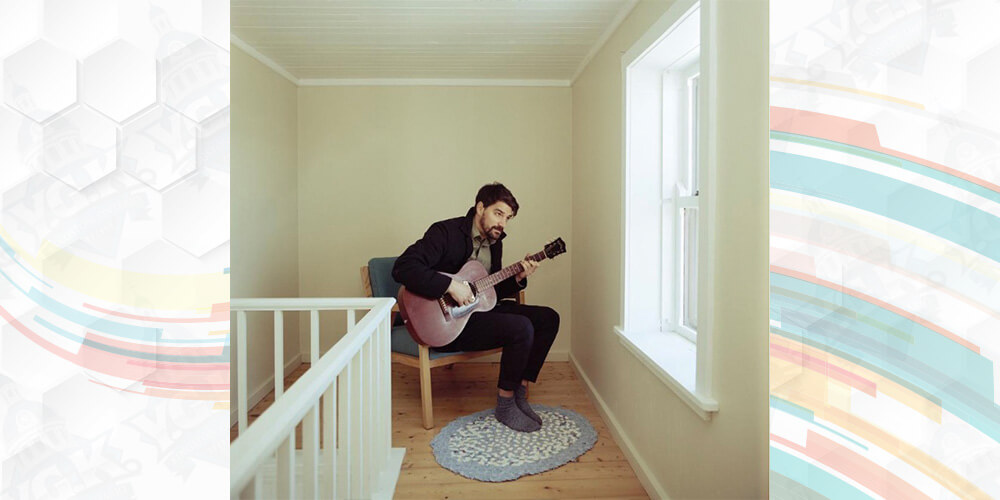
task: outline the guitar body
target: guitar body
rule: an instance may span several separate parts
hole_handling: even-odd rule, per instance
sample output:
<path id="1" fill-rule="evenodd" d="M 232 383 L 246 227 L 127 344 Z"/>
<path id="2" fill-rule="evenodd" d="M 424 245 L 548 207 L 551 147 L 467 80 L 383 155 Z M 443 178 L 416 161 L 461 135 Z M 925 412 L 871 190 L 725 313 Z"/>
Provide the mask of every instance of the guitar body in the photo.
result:
<path id="1" fill-rule="evenodd" d="M 440 347 L 450 343 L 459 336 L 473 313 L 492 310 L 498 301 L 493 286 L 525 270 L 520 261 L 493 274 L 488 274 L 487 269 L 478 261 L 472 260 L 465 263 L 457 274 L 439 273 L 454 279 L 469 283 L 475 298 L 474 302 L 466 306 L 458 306 L 447 292 L 441 299 L 431 299 L 412 293 L 403 286 L 400 287 L 397 301 L 401 315 L 411 336 L 417 343 L 433 347 Z M 545 245 L 544 251 L 526 257 L 526 259 L 536 262 L 565 253 L 567 247 L 560 237 Z"/>
<path id="2" fill-rule="evenodd" d="M 401 314 L 406 323 L 407 330 L 417 343 L 435 347 L 445 346 L 459 336 L 472 313 L 494 309 L 497 301 L 496 292 L 492 287 L 486 287 L 482 290 L 473 289 L 476 301 L 466 306 L 458 306 L 447 292 L 441 299 L 430 299 L 413 293 L 401 285 L 397 300 Z M 439 273 L 457 280 L 472 283 L 488 276 L 488 272 L 479 261 L 471 260 L 464 265 L 457 274 Z"/>

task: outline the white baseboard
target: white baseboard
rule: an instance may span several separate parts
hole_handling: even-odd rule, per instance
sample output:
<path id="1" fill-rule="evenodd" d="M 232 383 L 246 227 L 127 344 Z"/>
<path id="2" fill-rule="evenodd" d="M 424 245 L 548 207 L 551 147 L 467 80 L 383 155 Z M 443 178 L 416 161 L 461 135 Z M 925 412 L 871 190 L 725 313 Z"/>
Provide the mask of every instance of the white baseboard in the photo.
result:
<path id="1" fill-rule="evenodd" d="M 569 361 L 569 351 L 556 351 L 550 350 L 546 358 L 546 362 L 565 362 Z M 477 358 L 471 360 L 463 361 L 466 363 L 487 363 L 500 362 L 502 353 L 497 353 Z"/>
<path id="2" fill-rule="evenodd" d="M 248 395 L 248 402 L 247 409 L 251 409 L 265 397 L 270 392 L 274 389 L 274 376 L 273 374 L 254 390 L 252 394 Z M 285 364 L 284 373 L 288 374 L 302 364 L 302 354 L 297 354 Z M 231 410 L 231 420 L 230 427 L 236 425 L 238 418 L 238 402 L 232 401 L 233 408 Z"/>
<path id="3" fill-rule="evenodd" d="M 570 364 L 579 377 L 584 383 L 588 393 L 602 417 L 608 425 L 613 438 L 625 455 L 647 493 L 653 498 L 670 500 L 665 490 L 650 470 L 646 463 L 640 456 L 629 438 L 618 422 L 611 410 L 597 392 L 594 386 L 575 358 L 569 353 Z"/>

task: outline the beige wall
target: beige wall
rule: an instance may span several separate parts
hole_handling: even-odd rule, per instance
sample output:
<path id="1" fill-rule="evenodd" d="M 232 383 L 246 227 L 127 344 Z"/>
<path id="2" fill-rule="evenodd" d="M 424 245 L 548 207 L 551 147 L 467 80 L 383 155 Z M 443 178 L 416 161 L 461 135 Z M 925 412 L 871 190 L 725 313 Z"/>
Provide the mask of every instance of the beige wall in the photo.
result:
<path id="1" fill-rule="evenodd" d="M 714 100 L 725 119 L 714 128 L 718 174 L 716 289 L 711 312 L 714 325 L 714 393 L 721 409 L 711 422 L 703 421 L 621 344 L 611 328 L 620 323 L 620 257 L 622 125 L 621 56 L 671 4 L 660 1 L 641 1 L 573 85 L 573 217 L 575 244 L 572 293 L 574 334 L 571 354 L 603 400 L 649 472 L 671 498 L 767 497 L 768 443 L 767 341 L 768 271 L 767 235 L 768 23 L 766 0 L 719 1 L 718 31 L 722 34 L 715 49 L 719 59 L 718 92 Z"/>
<path id="2" fill-rule="evenodd" d="M 233 82 L 231 102 L 231 294 L 233 298 L 256 297 L 296 297 L 299 293 L 297 190 L 297 123 L 296 86 L 234 46 L 231 50 L 231 78 Z M 248 317 L 249 396 L 273 375 L 273 318 L 259 312 Z M 286 362 L 299 353 L 297 335 L 286 335 L 284 347 Z M 286 324 L 286 331 L 297 332 L 298 319 L 291 316 Z M 236 363 L 231 373 L 231 387 L 235 389 Z M 235 344 L 231 352 L 235 355 Z"/>
<path id="3" fill-rule="evenodd" d="M 512 87 L 300 87 L 299 92 L 299 279 L 301 296 L 362 296 L 359 269 L 372 257 L 398 255 L 436 220 L 465 215 L 481 185 L 498 180 L 512 190 L 522 208 L 506 229 L 504 265 L 541 249 L 546 242 L 560 235 L 568 244 L 568 253 L 544 264 L 529 280 L 528 302 L 554 307 L 564 319 L 552 353 L 568 351 L 571 331 L 570 270 L 575 248 L 571 231 L 571 161 L 572 101 L 570 88 Z M 345 329 L 336 315 L 322 319 L 324 332 L 341 332 Z M 320 348 L 327 348 L 336 338 L 323 337 Z"/>

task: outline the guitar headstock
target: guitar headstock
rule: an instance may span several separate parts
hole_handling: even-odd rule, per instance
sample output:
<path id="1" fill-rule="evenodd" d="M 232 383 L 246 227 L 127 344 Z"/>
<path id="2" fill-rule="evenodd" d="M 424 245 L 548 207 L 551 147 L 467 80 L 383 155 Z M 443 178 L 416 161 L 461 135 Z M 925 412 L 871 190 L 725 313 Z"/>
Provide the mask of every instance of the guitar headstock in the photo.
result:
<path id="1" fill-rule="evenodd" d="M 566 252 L 566 246 L 560 236 L 553 241 L 545 245 L 544 249 L 544 253 L 546 257 L 550 259 L 556 256 Z"/>

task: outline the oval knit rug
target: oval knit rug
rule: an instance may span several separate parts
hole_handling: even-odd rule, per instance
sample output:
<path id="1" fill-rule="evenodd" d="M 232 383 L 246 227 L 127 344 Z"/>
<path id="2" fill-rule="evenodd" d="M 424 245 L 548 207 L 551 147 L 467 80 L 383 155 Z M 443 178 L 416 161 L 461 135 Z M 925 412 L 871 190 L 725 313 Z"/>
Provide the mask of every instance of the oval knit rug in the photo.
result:
<path id="1" fill-rule="evenodd" d="M 525 475 L 535 474 L 556 468 L 575 459 L 593 447 L 597 439 L 597 433 L 587 419 L 576 412 L 566 408 L 532 404 L 532 408 L 542 419 L 542 428 L 534 432 L 520 432 L 509 428 L 495 419 L 495 408 L 485 410 L 453 420 L 448 424 L 432 439 L 431 444 L 437 462 L 447 469 L 467 478 L 490 482 L 510 481 Z"/>

